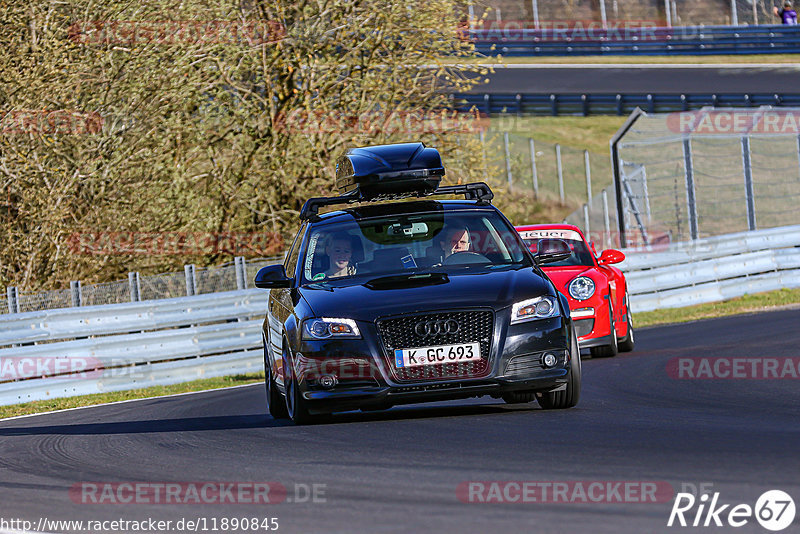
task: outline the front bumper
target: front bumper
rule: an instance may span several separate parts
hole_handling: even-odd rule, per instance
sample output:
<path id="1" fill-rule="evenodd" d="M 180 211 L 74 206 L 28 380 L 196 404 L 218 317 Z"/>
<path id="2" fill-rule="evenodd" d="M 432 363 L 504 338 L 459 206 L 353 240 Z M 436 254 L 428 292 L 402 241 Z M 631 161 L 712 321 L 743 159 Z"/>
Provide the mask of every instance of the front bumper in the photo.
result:
<path id="1" fill-rule="evenodd" d="M 358 324 L 362 337 L 358 339 L 344 339 L 317 341 L 302 340 L 293 351 L 296 363 L 301 362 L 298 378 L 298 388 L 312 413 L 326 413 L 359 409 L 376 409 L 402 404 L 460 399 L 487 395 L 497 397 L 513 391 L 526 391 L 549 392 L 565 387 L 571 362 L 569 349 L 570 343 L 568 321 L 561 317 L 510 325 L 507 317 L 501 317 L 495 319 L 489 358 L 490 371 L 484 376 L 475 378 L 460 377 L 444 379 L 397 382 L 389 366 L 391 359 L 386 357 L 376 326 L 366 322 Z M 541 356 L 549 352 L 557 357 L 556 365 L 546 369 L 541 362 Z M 335 386 L 322 387 L 319 378 L 325 374 L 335 377 Z"/>

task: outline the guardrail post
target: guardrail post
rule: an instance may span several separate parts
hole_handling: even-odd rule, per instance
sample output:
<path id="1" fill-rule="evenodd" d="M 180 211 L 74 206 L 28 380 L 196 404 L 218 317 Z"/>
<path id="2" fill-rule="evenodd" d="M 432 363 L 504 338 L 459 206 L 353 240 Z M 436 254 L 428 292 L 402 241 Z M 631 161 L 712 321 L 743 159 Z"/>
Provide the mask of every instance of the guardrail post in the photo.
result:
<path id="1" fill-rule="evenodd" d="M 748 223 L 748 227 L 750 231 L 756 230 L 756 220 L 752 174 L 750 147 L 749 137 L 744 135 L 741 139 L 744 180 Z"/>
<path id="2" fill-rule="evenodd" d="M 8 312 L 11 314 L 19 313 L 19 309 L 17 288 L 15 286 L 11 286 L 7 288 L 7 296 Z"/>
<path id="3" fill-rule="evenodd" d="M 186 281 L 186 292 L 187 296 L 192 296 L 197 295 L 196 273 L 196 269 L 194 264 L 189 264 L 184 266 L 185 277 Z"/>
<path id="4" fill-rule="evenodd" d="M 616 111 L 619 116 L 623 115 L 624 106 L 623 102 L 623 98 L 621 94 L 617 94 L 616 97 Z"/>
<path id="5" fill-rule="evenodd" d="M 236 277 L 237 287 L 240 290 L 247 289 L 246 263 L 244 257 L 234 257 L 234 264 Z"/>
<path id="6" fill-rule="evenodd" d="M 602 194 L 603 214 L 604 222 L 604 226 L 603 247 L 604 249 L 609 247 L 610 240 L 610 220 L 608 202 L 608 195 L 606 189 L 603 189 Z"/>
<path id="7" fill-rule="evenodd" d="M 522 116 L 522 95 L 518 93 L 516 96 L 516 98 L 517 116 L 520 117 Z"/>
<path id="8" fill-rule="evenodd" d="M 586 94 L 582 94 L 581 97 L 581 103 L 582 115 L 584 116 L 588 116 L 589 114 L 588 98 Z"/>
<path id="9" fill-rule="evenodd" d="M 698 217 L 696 209 L 695 192 L 693 173 L 693 167 L 691 147 L 691 142 L 689 137 L 683 138 L 683 145 L 684 165 L 686 189 L 688 214 L 690 230 L 690 238 L 695 241 L 698 237 Z"/>
<path id="10" fill-rule="evenodd" d="M 491 97 L 490 94 L 484 94 L 484 103 L 485 111 L 487 115 L 491 113 L 490 100 Z"/>
<path id="11" fill-rule="evenodd" d="M 536 163 L 536 156 L 534 139 L 529 137 L 529 145 L 531 162 L 532 178 L 532 184 L 534 196 L 535 199 L 538 199 L 538 179 Z"/>
<path id="12" fill-rule="evenodd" d="M 78 307 L 82 306 L 82 289 L 80 281 L 71 281 L 70 284 L 71 295 L 71 299 L 72 307 Z"/>
<path id="13" fill-rule="evenodd" d="M 553 116 L 557 116 L 558 114 L 558 108 L 557 95 L 553 94 L 550 95 L 551 107 L 551 115 Z"/>
<path id="14" fill-rule="evenodd" d="M 141 300 L 140 296 L 141 290 L 140 285 L 139 272 L 128 272 L 130 302 L 138 302 Z"/>
<path id="15" fill-rule="evenodd" d="M 591 178 L 590 159 L 588 150 L 584 150 L 584 156 L 585 170 L 587 193 L 587 202 L 591 205 L 592 201 Z"/>
<path id="16" fill-rule="evenodd" d="M 509 140 L 509 136 L 508 132 L 504 132 L 503 137 L 504 141 L 505 157 L 506 171 L 509 190 L 511 190 L 513 185 L 512 173 L 510 155 Z"/>
<path id="17" fill-rule="evenodd" d="M 560 144 L 555 144 L 555 149 L 558 181 L 560 201 L 562 205 L 565 204 L 565 198 L 563 176 L 562 162 L 561 153 L 561 149 Z"/>

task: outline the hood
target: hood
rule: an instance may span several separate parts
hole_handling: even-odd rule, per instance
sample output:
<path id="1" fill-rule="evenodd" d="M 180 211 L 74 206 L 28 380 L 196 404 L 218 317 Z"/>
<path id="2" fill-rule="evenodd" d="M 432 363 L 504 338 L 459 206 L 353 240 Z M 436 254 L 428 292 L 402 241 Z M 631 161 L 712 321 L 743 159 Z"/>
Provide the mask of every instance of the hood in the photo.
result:
<path id="1" fill-rule="evenodd" d="M 544 266 L 543 269 L 559 291 L 565 291 L 566 286 L 575 278 L 584 273 L 594 279 L 597 284 L 598 278 L 594 274 L 595 268 L 592 266 L 580 266 L 566 266 L 550 267 Z"/>
<path id="2" fill-rule="evenodd" d="M 413 313 L 441 309 L 465 308 L 482 306 L 499 310 L 521 300 L 551 293 L 550 284 L 530 267 L 519 269 L 491 272 L 432 275 L 427 284 L 423 277 L 417 276 L 404 282 L 396 276 L 373 280 L 359 280 L 350 285 L 334 286 L 326 284 L 311 284 L 300 288 L 300 292 L 311 308 L 316 317 L 344 317 L 367 321 L 371 321 L 378 317 L 403 313 Z"/>

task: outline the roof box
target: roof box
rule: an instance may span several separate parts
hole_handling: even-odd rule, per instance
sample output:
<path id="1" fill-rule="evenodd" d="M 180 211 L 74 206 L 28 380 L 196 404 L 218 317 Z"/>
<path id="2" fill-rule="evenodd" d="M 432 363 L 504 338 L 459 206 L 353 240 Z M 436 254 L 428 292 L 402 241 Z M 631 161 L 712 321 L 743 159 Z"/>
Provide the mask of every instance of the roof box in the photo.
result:
<path id="1" fill-rule="evenodd" d="M 438 150 L 427 147 L 421 142 L 350 148 L 346 154 L 338 159 L 336 165 L 336 186 L 341 195 L 358 190 L 361 200 L 431 194 L 436 190 L 445 172 Z"/>

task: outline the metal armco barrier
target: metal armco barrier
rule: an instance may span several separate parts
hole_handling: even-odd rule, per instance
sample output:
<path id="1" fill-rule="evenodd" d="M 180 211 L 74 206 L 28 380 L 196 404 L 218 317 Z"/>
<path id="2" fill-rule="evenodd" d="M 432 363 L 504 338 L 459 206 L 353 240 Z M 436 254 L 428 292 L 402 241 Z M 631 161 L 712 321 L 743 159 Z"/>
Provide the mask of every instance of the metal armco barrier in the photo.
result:
<path id="1" fill-rule="evenodd" d="M 747 294 L 800 286 L 800 225 L 711 237 L 689 242 L 671 244 L 658 251 L 625 251 L 626 259 L 619 267 L 626 273 L 633 313 L 663 308 L 674 308 L 729 299 Z"/>
<path id="2" fill-rule="evenodd" d="M 709 94 L 603 94 L 599 93 L 585 94 L 504 94 L 498 93 L 488 94 L 473 94 L 462 93 L 453 95 L 453 101 L 457 110 L 466 112 L 474 108 L 488 114 L 549 115 L 553 116 L 566 115 L 626 115 L 639 108 L 649 113 L 657 113 L 694 110 L 709 106 L 714 107 L 743 107 L 776 106 L 785 107 L 800 106 L 800 93 L 786 94 L 765 93 L 753 94 L 729 94 L 725 93 Z"/>
<path id="3" fill-rule="evenodd" d="M 621 28 L 597 29 L 570 28 L 537 30 L 508 27 L 497 29 L 474 29 L 466 32 L 474 43 L 477 51 L 485 55 L 532 56 L 630 55 L 672 55 L 749 54 L 800 53 L 800 26 L 782 25 L 756 25 L 752 26 L 706 26 Z"/>
<path id="4" fill-rule="evenodd" d="M 268 293 L 260 288 L 187 297 L 121 304 L 60 309 L 0 316 L 0 406 L 38 400 L 185 382 L 193 379 L 259 371 L 263 369 L 261 326 L 266 307 Z"/>

